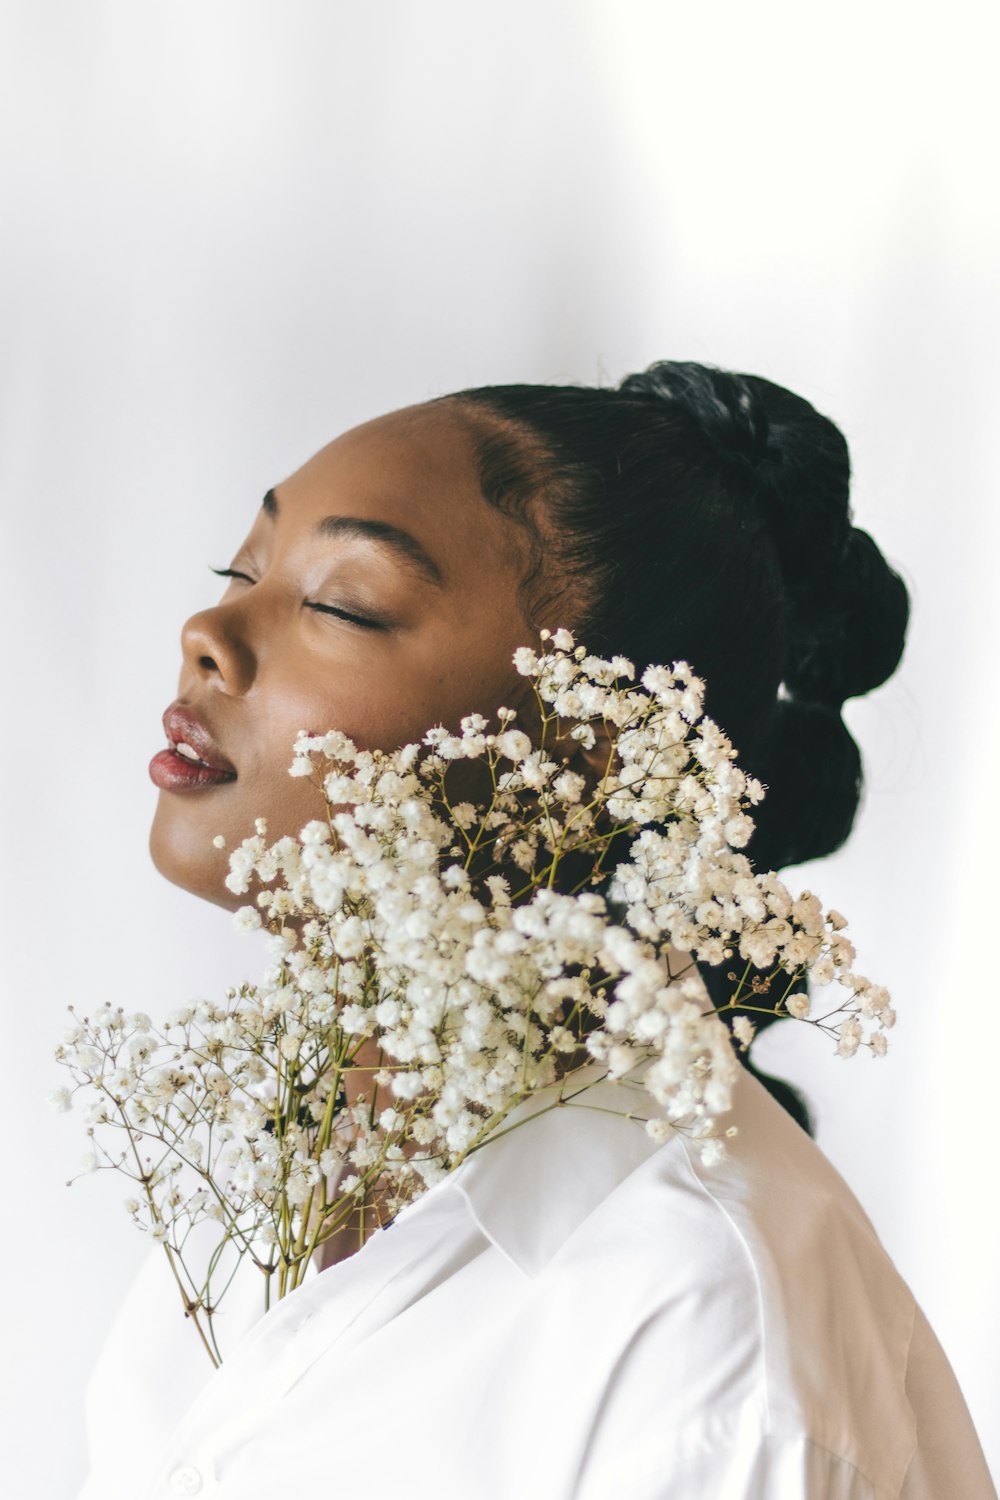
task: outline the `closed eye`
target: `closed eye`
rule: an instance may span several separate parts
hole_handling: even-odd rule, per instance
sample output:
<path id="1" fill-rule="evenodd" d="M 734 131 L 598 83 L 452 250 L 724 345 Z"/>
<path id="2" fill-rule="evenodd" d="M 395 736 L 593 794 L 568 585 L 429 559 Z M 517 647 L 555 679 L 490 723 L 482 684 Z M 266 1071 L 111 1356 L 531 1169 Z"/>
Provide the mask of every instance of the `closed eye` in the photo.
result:
<path id="1" fill-rule="evenodd" d="M 371 617 L 359 615 L 338 607 L 322 604 L 318 602 L 305 600 L 305 607 L 317 612 L 344 619 L 363 628 L 385 631 L 390 628 L 387 622 Z M 251 585 L 257 583 L 253 577 L 237 569 L 212 567 L 211 571 L 220 577 L 244 581 Z"/>
<path id="2" fill-rule="evenodd" d="M 345 619 L 363 628 L 383 631 L 389 629 L 388 623 L 374 618 L 357 615 L 343 609 L 306 600 L 305 606 L 314 611 Z"/>
<path id="3" fill-rule="evenodd" d="M 244 572 L 230 568 L 219 569 L 211 566 L 211 571 L 220 577 L 234 579 L 239 579 L 252 584 L 256 581 Z"/>

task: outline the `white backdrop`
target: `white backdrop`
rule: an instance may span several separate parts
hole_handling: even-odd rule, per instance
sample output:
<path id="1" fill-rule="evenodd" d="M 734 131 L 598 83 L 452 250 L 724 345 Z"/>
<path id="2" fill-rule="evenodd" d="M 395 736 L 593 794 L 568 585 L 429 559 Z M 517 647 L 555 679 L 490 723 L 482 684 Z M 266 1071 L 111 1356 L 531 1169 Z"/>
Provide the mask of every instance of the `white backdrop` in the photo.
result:
<path id="1" fill-rule="evenodd" d="M 821 1143 L 858 1193 L 949 1351 L 993 1464 L 1000 1469 L 1000 1232 L 992 1135 L 997 1051 L 989 896 L 998 828 L 992 751 L 999 732 L 995 660 L 997 248 L 994 87 L 983 6 L 900 4 L 672 3 L 668 0 L 421 0 L 417 2 L 10 0 L 0 8 L 0 362 L 3 496 L 4 1096 L 8 1106 L 4 1207 L 4 1494 L 71 1497 L 82 1473 L 82 1384 L 109 1309 L 144 1250 L 106 1177 L 63 1188 L 83 1149 L 79 1120 L 46 1112 L 63 1005 L 104 999 L 151 1008 L 222 987 L 258 961 L 224 916 L 160 882 L 144 847 L 155 794 L 145 775 L 175 683 L 179 623 L 216 591 L 205 564 L 225 562 L 266 490 L 336 432 L 375 413 L 463 385 L 508 380 L 612 380 L 657 358 L 692 358 L 764 374 L 805 394 L 844 425 L 856 465 L 856 512 L 910 581 L 915 613 L 906 664 L 894 682 L 849 712 L 867 757 L 868 794 L 851 846 L 807 878 L 849 916 L 867 971 L 895 989 L 901 1019 L 887 1060 L 838 1063 L 808 1028 L 787 1028 L 770 1049 L 815 1102 Z"/>

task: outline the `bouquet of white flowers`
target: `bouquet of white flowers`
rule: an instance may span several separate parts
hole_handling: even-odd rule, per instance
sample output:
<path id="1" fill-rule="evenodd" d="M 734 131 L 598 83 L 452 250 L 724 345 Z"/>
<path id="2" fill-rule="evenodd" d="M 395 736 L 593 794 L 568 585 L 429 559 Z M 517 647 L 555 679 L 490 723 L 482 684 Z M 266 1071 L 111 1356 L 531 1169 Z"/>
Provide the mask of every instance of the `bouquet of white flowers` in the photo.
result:
<path id="1" fill-rule="evenodd" d="M 753 1013 L 794 1016 L 827 1031 L 844 1057 L 864 1046 L 881 1056 L 894 1018 L 887 992 L 855 973 L 843 917 L 754 868 L 741 852 L 755 826 L 748 812 L 765 790 L 737 767 L 729 740 L 703 712 L 703 685 L 684 663 L 647 668 L 637 685 L 631 662 L 593 657 L 563 629 L 514 654 L 515 667 L 533 686 L 539 717 L 532 737 L 501 707 L 494 729 L 478 714 L 463 719 L 459 735 L 439 727 L 393 753 L 360 750 L 342 733 L 298 737 L 290 774 L 314 777 L 325 815 L 270 845 L 264 823 L 230 855 L 229 888 L 256 896 L 235 918 L 245 928 L 267 927 L 273 960 L 260 981 L 230 991 L 225 1003 L 183 1006 L 161 1025 L 110 1006 L 74 1020 L 56 1054 L 74 1079 L 55 1099 L 64 1108 L 83 1090 L 94 1153 L 88 1165 L 122 1170 L 135 1184 L 127 1211 L 166 1250 L 187 1312 L 214 1363 L 221 1360 L 213 1318 L 238 1263 L 249 1256 L 263 1274 L 265 1304 L 297 1287 L 316 1252 L 347 1226 L 383 1223 L 507 1127 L 512 1110 L 550 1084 L 554 1108 L 581 1093 L 581 1075 L 635 1080 L 637 1098 L 656 1102 L 644 1126 L 657 1141 L 683 1130 L 698 1139 L 709 1163 L 724 1150 L 721 1128 L 739 1063 L 733 1047 L 750 1045 Z M 594 748 L 596 724 L 612 746 L 603 775 L 587 777 L 569 766 L 567 739 Z M 206 1270 L 193 1271 L 184 1254 L 193 1226 L 215 1220 L 218 1238 Z M 729 1005 L 713 1008 L 695 963 L 731 965 Z M 819 1016 L 810 1011 L 807 983 L 840 985 L 840 996 Z M 455 780 L 483 795 L 457 800 Z"/>

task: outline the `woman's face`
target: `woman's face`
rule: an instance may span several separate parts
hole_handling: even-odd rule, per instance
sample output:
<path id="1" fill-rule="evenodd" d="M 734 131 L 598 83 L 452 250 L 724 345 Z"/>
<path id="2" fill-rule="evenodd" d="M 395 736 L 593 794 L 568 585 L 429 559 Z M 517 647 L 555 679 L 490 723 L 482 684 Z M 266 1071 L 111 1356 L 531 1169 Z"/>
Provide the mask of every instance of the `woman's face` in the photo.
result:
<path id="1" fill-rule="evenodd" d="M 182 631 L 183 662 L 177 700 L 164 717 L 168 743 L 185 743 L 205 766 L 170 748 L 155 756 L 149 771 L 160 792 L 150 840 L 154 863 L 168 879 L 207 899 L 232 907 L 242 903 L 224 887 L 229 851 L 252 832 L 255 818 L 266 817 L 269 838 L 296 833 L 324 808 L 312 782 L 287 775 L 297 731 L 342 730 L 362 747 L 394 750 L 438 722 L 456 730 L 462 714 L 523 702 L 524 681 L 512 669 L 513 649 L 536 638 L 518 603 L 518 587 L 528 562 L 523 530 L 483 501 L 469 429 L 447 406 L 421 406 L 378 418 L 340 436 L 267 496 L 251 530 L 230 564 L 233 574 L 219 603 L 191 617 Z M 222 851 L 211 842 L 220 833 L 226 841 Z"/>

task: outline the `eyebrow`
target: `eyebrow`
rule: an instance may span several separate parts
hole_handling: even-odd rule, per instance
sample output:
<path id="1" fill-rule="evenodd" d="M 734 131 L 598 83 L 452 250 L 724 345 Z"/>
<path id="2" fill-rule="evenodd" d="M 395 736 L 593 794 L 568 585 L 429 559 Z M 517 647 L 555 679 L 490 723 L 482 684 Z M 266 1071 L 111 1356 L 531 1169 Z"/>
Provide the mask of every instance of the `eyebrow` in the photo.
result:
<path id="1" fill-rule="evenodd" d="M 393 551 L 401 561 L 417 569 L 426 580 L 438 587 L 444 587 L 444 577 L 437 564 L 410 533 L 389 523 L 371 519 L 341 515 L 329 515 L 320 520 L 315 527 L 316 534 L 327 538 L 352 537 L 378 542 Z M 279 512 L 279 501 L 271 488 L 262 499 L 262 511 L 275 520 Z"/>

